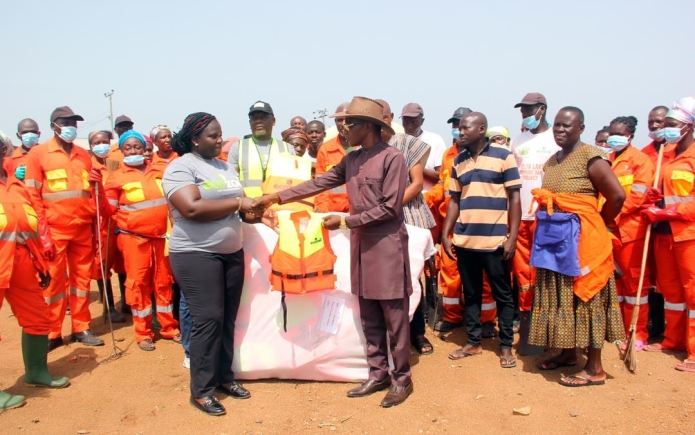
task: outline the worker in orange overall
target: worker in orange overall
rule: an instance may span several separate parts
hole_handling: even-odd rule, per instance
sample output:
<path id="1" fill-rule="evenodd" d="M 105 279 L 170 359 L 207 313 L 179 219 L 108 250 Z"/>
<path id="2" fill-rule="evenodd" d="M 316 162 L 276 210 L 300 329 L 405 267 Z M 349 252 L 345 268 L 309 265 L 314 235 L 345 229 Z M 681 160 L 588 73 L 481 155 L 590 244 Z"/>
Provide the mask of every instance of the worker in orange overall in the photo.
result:
<path id="1" fill-rule="evenodd" d="M 632 116 L 614 118 L 609 127 L 609 136 L 606 143 L 612 151 L 609 155 L 614 173 L 625 190 L 626 198 L 621 210 L 610 229 L 617 236 L 621 243 L 613 249 L 614 258 L 623 275 L 616 280 L 617 290 L 627 337 L 630 333 L 633 309 L 639 304 L 639 315 L 637 323 L 635 349 L 641 351 L 648 340 L 647 322 L 649 313 L 648 290 L 652 285 L 649 264 L 645 271 L 643 288 L 639 301 L 636 297 L 638 288 L 641 264 L 648 222 L 640 215 L 640 207 L 645 203 L 646 195 L 654 177 L 654 167 L 649 157 L 631 144 L 636 130 L 637 119 Z"/>
<path id="2" fill-rule="evenodd" d="M 106 217 L 114 214 L 118 233 L 118 246 L 123 254 L 126 272 L 126 299 L 131 308 L 136 339 L 141 350 L 154 351 L 154 334 L 151 329 L 152 313 L 152 293 L 154 292 L 162 338 L 180 342 L 181 337 L 177 322 L 174 318 L 171 287 L 173 280 L 168 260 L 165 256 L 165 238 L 168 220 L 168 207 L 163 192 L 161 182 L 163 172 L 144 158 L 145 138 L 138 132 L 131 130 L 119 136 L 119 145 L 124 157 L 122 166 L 116 171 L 110 174 L 106 182 L 105 193 L 100 193 L 100 204 L 105 204 L 100 209 Z M 101 183 L 103 179 L 100 171 L 96 167 L 90 174 L 90 182 Z"/>
<path id="3" fill-rule="evenodd" d="M 9 302 L 12 312 L 22 328 L 22 352 L 25 368 L 24 382 L 29 386 L 39 386 L 53 388 L 62 388 L 68 386 L 69 381 L 67 377 L 53 378 L 47 370 L 47 351 L 48 333 L 50 328 L 48 308 L 43 299 L 43 289 L 50 283 L 50 275 L 44 257 L 44 244 L 50 245 L 51 241 L 45 223 L 38 216 L 32 205 L 29 195 L 22 183 L 15 177 L 3 170 L 7 146 L 4 142 L 0 141 L 0 264 L 0 309 L 5 298 Z M 0 410 L 15 408 L 26 404 L 24 396 L 11 394 L 0 391 Z"/>
<path id="4" fill-rule="evenodd" d="M 101 346 L 105 343 L 90 330 L 91 315 L 89 310 L 90 296 L 90 285 L 93 251 L 92 241 L 95 212 L 91 188 L 88 179 L 92 164 L 88 151 L 72 144 L 77 136 L 77 122 L 84 119 L 76 115 L 67 105 L 54 110 L 50 118 L 54 136 L 48 141 L 33 148 L 28 155 L 25 182 L 38 216 L 46 219 L 53 244 L 45 253 L 53 280 L 43 293 L 50 312 L 49 351 L 62 345 L 62 325 L 68 303 L 71 311 L 72 339 L 88 346 Z M 66 302 L 66 274 L 69 270 L 69 300 Z"/>

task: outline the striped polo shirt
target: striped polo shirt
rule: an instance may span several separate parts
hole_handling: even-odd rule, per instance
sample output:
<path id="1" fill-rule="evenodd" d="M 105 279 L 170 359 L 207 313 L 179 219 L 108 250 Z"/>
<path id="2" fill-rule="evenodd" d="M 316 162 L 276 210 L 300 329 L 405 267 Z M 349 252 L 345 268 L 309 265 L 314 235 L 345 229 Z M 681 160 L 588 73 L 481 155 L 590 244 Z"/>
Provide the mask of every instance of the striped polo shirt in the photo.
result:
<path id="1" fill-rule="evenodd" d="M 507 189 L 521 189 L 521 180 L 514 156 L 507 148 L 487 145 L 474 161 L 469 151 L 465 150 L 454 159 L 449 189 L 452 194 L 460 194 L 459 216 L 454 228 L 453 242 L 457 247 L 476 251 L 491 252 L 497 250 L 508 237 L 508 202 Z"/>

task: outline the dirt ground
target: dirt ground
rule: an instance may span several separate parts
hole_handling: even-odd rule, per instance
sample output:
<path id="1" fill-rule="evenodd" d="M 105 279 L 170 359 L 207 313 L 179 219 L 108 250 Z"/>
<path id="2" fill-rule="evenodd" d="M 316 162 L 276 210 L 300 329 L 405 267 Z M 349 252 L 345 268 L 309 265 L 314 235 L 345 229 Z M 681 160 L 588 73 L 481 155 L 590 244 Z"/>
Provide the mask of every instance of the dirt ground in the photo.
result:
<path id="1" fill-rule="evenodd" d="M 562 373 L 570 374 L 572 369 L 540 373 L 535 366 L 540 357 L 520 357 L 516 369 L 500 369 L 496 355 L 497 341 L 487 339 L 483 356 L 454 362 L 447 358 L 448 353 L 465 342 L 465 333 L 460 329 L 445 337 L 427 331 L 436 351 L 428 356 L 412 355 L 415 392 L 403 405 L 384 410 L 378 406 L 384 392 L 360 399 L 348 399 L 345 394 L 354 384 L 271 380 L 244 382 L 253 395 L 250 400 L 240 401 L 218 395 L 227 409 L 227 416 L 210 418 L 189 405 L 189 373 L 182 367 L 183 351 L 180 345 L 167 341 L 158 341 L 155 352 L 140 351 L 134 341 L 131 322 L 114 331 L 117 343 L 125 352 L 121 358 L 100 364 L 111 352 L 111 339 L 101 314 L 101 303 L 92 302 L 93 328 L 107 343 L 105 347 L 93 348 L 71 343 L 49 353 L 49 367 L 53 374 L 69 376 L 72 384 L 64 390 L 35 389 L 24 386 L 19 328 L 7 305 L 0 312 L 0 328 L 3 338 L 0 348 L 0 389 L 28 397 L 25 407 L 0 413 L 0 433 L 61 434 L 272 434 L 280 433 L 425 434 L 451 433 L 530 434 L 560 433 L 567 434 L 692 434 L 695 429 L 695 374 L 677 372 L 672 368 L 683 355 L 640 353 L 637 375 L 625 371 L 614 346 L 607 345 L 603 360 L 610 377 L 605 386 L 566 388 L 556 383 Z M 513 415 L 513 408 L 530 407 L 530 416 Z M 70 324 L 66 318 L 64 336 L 68 337 Z"/>

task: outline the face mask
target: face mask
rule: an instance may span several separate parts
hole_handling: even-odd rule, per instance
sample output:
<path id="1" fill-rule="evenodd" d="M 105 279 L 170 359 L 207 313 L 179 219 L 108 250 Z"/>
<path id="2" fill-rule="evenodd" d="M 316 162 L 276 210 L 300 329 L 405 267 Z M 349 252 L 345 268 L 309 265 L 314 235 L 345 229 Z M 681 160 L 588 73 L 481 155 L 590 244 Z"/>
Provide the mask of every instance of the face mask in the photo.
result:
<path id="1" fill-rule="evenodd" d="M 657 141 L 663 141 L 664 139 L 664 130 L 662 129 L 657 129 L 659 130 L 651 131 L 647 134 L 652 140 Z"/>
<path id="2" fill-rule="evenodd" d="M 100 144 L 92 147 L 92 152 L 97 156 L 101 158 L 103 158 L 107 157 L 110 151 L 110 145 L 106 144 Z"/>
<path id="3" fill-rule="evenodd" d="M 18 166 L 15 170 L 15 176 L 18 180 L 23 181 L 25 177 L 26 167 L 27 166 Z"/>
<path id="4" fill-rule="evenodd" d="M 26 133 L 21 135 L 21 141 L 24 147 L 28 149 L 38 144 L 39 140 L 39 135 L 34 133 Z"/>
<path id="5" fill-rule="evenodd" d="M 630 142 L 629 137 L 622 136 L 618 135 L 612 135 L 608 137 L 606 142 L 612 151 L 620 151 L 627 147 Z"/>
<path id="6" fill-rule="evenodd" d="M 458 139 L 460 134 L 460 131 L 457 127 L 456 129 L 452 129 L 452 136 L 456 139 Z"/>
<path id="7" fill-rule="evenodd" d="M 663 129 L 664 138 L 668 144 L 673 144 L 678 143 L 686 135 L 681 133 L 685 126 L 683 128 L 671 127 L 667 127 Z"/>
<path id="8" fill-rule="evenodd" d="M 127 165 L 132 167 L 136 167 L 142 165 L 144 162 L 144 155 L 132 155 L 130 156 L 124 157 L 123 162 Z"/>
<path id="9" fill-rule="evenodd" d="M 540 107 L 535 114 L 526 118 L 524 118 L 522 122 L 523 126 L 529 130 L 533 130 L 537 128 L 540 124 L 540 120 L 535 118 L 540 109 Z"/>
<path id="10" fill-rule="evenodd" d="M 68 143 L 72 143 L 77 137 L 77 129 L 76 127 L 68 126 L 62 126 L 64 127 L 60 127 L 61 131 L 62 132 L 58 136 L 63 140 Z"/>

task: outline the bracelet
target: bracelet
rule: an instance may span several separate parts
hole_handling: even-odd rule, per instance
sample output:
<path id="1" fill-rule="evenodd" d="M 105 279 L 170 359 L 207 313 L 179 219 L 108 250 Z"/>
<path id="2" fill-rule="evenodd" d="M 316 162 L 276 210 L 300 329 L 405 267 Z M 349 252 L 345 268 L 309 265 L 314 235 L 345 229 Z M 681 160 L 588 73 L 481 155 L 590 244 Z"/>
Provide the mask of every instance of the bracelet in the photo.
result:
<path id="1" fill-rule="evenodd" d="M 341 219 L 339 228 L 342 229 L 347 229 L 347 226 L 345 217 L 343 216 Z"/>
<path id="2" fill-rule="evenodd" d="M 242 205 L 242 201 L 241 197 L 236 197 L 236 199 L 238 202 L 238 211 L 241 212 Z"/>

